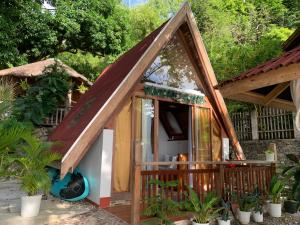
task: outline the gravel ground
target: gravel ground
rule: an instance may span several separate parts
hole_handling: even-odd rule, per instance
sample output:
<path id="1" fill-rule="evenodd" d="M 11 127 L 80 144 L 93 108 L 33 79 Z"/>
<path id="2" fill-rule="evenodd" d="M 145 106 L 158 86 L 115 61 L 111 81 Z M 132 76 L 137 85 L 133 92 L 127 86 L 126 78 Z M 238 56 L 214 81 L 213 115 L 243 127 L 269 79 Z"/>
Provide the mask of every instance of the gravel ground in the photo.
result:
<path id="1" fill-rule="evenodd" d="M 97 208 L 94 209 L 89 211 L 89 212 L 68 218 L 68 219 L 61 220 L 57 223 L 54 224 L 57 225 L 128 225 L 128 224 L 117 217 L 104 210 Z"/>

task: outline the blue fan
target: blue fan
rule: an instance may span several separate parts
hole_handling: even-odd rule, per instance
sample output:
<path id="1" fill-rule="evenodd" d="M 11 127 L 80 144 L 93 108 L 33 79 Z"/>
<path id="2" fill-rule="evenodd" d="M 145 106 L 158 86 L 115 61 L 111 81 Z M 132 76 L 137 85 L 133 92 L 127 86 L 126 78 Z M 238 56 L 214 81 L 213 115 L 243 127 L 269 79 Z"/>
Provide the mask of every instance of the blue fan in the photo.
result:
<path id="1" fill-rule="evenodd" d="M 54 168 L 50 168 L 48 171 L 49 176 L 52 178 L 52 185 L 50 193 L 54 196 L 64 200 L 73 202 L 75 201 L 79 201 L 85 199 L 89 194 L 89 184 L 87 178 L 82 175 L 77 168 L 74 172 L 75 173 L 67 173 L 67 175 L 61 181 L 59 178 L 59 170 Z"/>

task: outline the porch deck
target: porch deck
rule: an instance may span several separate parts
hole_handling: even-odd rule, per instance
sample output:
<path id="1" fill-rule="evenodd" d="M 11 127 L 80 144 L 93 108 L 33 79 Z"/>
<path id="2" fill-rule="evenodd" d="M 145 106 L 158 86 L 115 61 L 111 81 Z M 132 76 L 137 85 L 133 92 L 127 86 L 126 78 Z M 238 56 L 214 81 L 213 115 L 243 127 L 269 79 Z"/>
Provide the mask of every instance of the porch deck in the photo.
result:
<path id="1" fill-rule="evenodd" d="M 146 207 L 147 203 L 147 199 L 155 197 L 162 188 L 158 183 L 152 182 L 154 180 L 164 181 L 164 182 L 177 180 L 177 186 L 164 188 L 164 196 L 178 202 L 186 200 L 187 185 L 191 187 L 196 191 L 200 199 L 204 199 L 208 192 L 213 192 L 225 199 L 231 200 L 232 196 L 236 195 L 238 197 L 252 192 L 257 186 L 262 195 L 267 195 L 271 178 L 276 173 L 276 163 L 264 161 L 241 161 L 219 162 L 208 162 L 152 162 L 135 164 L 135 177 L 132 192 L 133 192 L 131 210 L 129 211 L 130 206 L 124 207 L 113 207 L 108 210 L 124 219 L 128 222 L 131 213 L 131 224 L 135 224 L 144 218 L 141 217 L 142 209 Z M 179 169 L 165 170 L 159 170 L 161 165 L 175 165 Z M 145 166 L 152 166 L 153 170 L 140 170 Z"/>

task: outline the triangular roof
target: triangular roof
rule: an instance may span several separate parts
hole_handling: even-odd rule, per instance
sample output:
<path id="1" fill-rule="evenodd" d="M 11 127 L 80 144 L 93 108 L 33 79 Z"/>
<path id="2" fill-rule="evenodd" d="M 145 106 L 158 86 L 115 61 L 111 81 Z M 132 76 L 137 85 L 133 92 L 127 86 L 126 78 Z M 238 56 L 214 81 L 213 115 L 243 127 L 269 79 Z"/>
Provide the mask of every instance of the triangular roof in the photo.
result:
<path id="1" fill-rule="evenodd" d="M 61 162 L 61 176 L 63 176 L 70 170 L 76 167 L 84 155 L 100 133 L 112 114 L 125 98 L 128 98 L 130 92 L 139 82 L 141 77 L 145 71 L 153 61 L 160 51 L 169 41 L 181 25 L 186 24 L 191 35 L 195 48 L 197 63 L 203 75 L 199 78 L 208 98 L 221 122 L 227 134 L 231 140 L 236 151 L 238 158 L 242 159 L 244 156 L 238 141 L 227 111 L 224 101 L 219 91 L 214 89 L 217 82 L 206 51 L 194 18 L 188 3 L 185 3 L 175 16 L 155 30 L 142 41 L 123 55 L 114 63 L 106 68 L 89 91 L 84 94 L 62 122 L 50 136 L 50 140 L 55 141 L 61 141 L 63 144 L 55 149 L 64 155 Z"/>
<path id="2" fill-rule="evenodd" d="M 84 76 L 65 64 L 60 61 L 61 60 L 51 58 L 49 59 L 43 60 L 32 63 L 19 66 L 6 69 L 0 70 L 0 77 L 6 76 L 25 77 L 34 77 L 42 75 L 43 72 L 46 67 L 52 65 L 56 63 L 60 64 L 66 71 L 69 75 L 71 77 L 81 82 L 83 82 L 89 85 L 93 84 Z"/>

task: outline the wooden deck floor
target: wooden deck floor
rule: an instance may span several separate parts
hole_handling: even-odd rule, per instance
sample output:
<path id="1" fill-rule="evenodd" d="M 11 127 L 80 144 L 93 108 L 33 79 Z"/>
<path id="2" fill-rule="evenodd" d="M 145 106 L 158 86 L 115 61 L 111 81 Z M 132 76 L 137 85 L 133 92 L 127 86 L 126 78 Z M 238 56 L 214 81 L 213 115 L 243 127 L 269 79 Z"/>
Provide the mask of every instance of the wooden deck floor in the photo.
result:
<path id="1" fill-rule="evenodd" d="M 111 213 L 112 214 L 116 215 L 116 216 L 130 224 L 131 224 L 131 205 L 117 205 L 119 206 L 114 206 L 106 208 L 105 210 Z"/>

